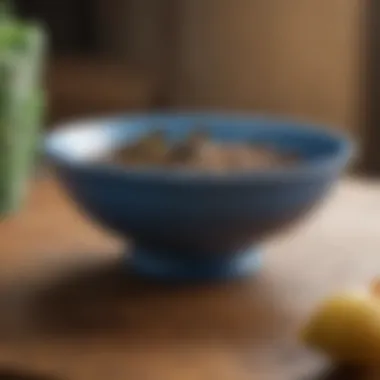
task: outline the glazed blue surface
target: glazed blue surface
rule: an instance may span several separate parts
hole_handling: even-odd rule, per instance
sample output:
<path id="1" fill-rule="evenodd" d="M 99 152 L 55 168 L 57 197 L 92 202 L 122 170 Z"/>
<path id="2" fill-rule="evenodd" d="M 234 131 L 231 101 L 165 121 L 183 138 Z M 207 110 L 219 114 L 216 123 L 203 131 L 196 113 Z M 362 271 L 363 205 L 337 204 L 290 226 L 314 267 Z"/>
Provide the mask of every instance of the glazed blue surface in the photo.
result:
<path id="1" fill-rule="evenodd" d="M 46 153 L 56 168 L 59 178 L 82 210 L 105 227 L 116 232 L 121 236 L 132 237 L 136 246 L 132 265 L 141 273 L 167 278 L 197 278 L 224 277 L 247 273 L 250 269 L 257 268 L 256 254 L 243 254 L 268 236 L 298 220 L 307 213 L 323 199 L 346 165 L 351 154 L 351 146 L 345 138 L 319 128 L 288 121 L 246 116 L 207 114 L 167 114 L 163 115 L 140 115 L 74 122 L 63 126 L 48 135 L 45 142 Z M 192 170 L 184 171 L 153 167 L 138 170 L 99 162 L 98 158 L 123 145 L 134 141 L 156 128 L 164 131 L 168 140 L 183 139 L 192 129 L 199 126 L 206 130 L 214 140 L 232 142 L 259 142 L 285 152 L 295 152 L 302 160 L 294 166 L 268 171 L 237 171 L 225 174 L 203 173 Z"/>

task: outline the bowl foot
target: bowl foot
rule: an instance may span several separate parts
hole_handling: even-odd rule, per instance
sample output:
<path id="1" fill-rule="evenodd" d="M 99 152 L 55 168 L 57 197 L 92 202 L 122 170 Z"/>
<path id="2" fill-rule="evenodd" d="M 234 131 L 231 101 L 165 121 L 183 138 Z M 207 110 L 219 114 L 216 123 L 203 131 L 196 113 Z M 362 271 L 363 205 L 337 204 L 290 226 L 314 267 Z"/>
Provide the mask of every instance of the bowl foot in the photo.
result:
<path id="1" fill-rule="evenodd" d="M 258 250 L 254 248 L 241 252 L 237 253 L 231 257 L 225 258 L 219 257 L 207 260 L 194 260 L 182 258 L 178 258 L 178 255 L 167 255 L 159 254 L 155 251 L 148 250 L 137 246 L 132 253 L 132 258 L 130 255 L 128 260 L 130 267 L 135 274 L 146 277 L 150 277 L 163 280 L 188 281 L 198 281 L 209 280 L 213 281 L 230 279 L 243 277 L 254 273 L 261 268 L 261 256 Z"/>

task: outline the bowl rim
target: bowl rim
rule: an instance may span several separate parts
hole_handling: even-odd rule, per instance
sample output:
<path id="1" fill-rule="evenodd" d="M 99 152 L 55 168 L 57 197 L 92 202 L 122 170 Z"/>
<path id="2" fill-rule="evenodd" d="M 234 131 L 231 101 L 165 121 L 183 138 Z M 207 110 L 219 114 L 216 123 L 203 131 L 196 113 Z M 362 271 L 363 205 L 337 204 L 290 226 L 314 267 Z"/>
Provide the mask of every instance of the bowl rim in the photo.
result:
<path id="1" fill-rule="evenodd" d="M 259 114 L 227 112 L 187 112 L 178 111 L 173 112 L 122 113 L 115 115 L 73 119 L 62 122 L 54 126 L 53 130 L 44 135 L 43 148 L 45 156 L 52 165 L 58 168 L 72 170 L 83 173 L 99 175 L 113 175 L 131 179 L 160 181 L 164 182 L 219 183 L 228 183 L 238 181 L 285 181 L 306 176 L 313 176 L 324 173 L 330 168 L 337 168 L 342 170 L 357 150 L 349 134 L 318 124 L 310 123 L 293 118 Z M 196 169 L 189 168 L 185 170 L 181 169 L 150 166 L 140 167 L 127 167 L 120 164 L 101 162 L 83 161 L 66 159 L 52 147 L 52 140 L 62 133 L 66 133 L 77 130 L 82 127 L 91 125 L 98 126 L 123 121 L 143 120 L 157 117 L 169 119 L 173 117 L 190 118 L 204 118 L 237 121 L 271 123 L 295 132 L 310 133 L 337 143 L 337 154 L 322 156 L 311 161 L 302 161 L 295 165 L 271 169 L 237 170 L 233 172 L 203 172 Z"/>

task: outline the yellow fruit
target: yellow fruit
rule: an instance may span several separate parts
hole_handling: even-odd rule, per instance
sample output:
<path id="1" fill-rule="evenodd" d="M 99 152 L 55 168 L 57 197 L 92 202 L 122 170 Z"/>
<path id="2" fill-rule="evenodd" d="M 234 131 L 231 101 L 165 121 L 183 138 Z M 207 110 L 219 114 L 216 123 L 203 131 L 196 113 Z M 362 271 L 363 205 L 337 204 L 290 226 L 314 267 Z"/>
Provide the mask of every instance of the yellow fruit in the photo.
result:
<path id="1" fill-rule="evenodd" d="M 328 355 L 335 361 L 356 364 L 372 364 L 380 362 L 380 300 L 375 293 L 348 293 L 329 298 L 323 303 L 311 317 L 301 332 L 301 338 L 305 344 Z"/>

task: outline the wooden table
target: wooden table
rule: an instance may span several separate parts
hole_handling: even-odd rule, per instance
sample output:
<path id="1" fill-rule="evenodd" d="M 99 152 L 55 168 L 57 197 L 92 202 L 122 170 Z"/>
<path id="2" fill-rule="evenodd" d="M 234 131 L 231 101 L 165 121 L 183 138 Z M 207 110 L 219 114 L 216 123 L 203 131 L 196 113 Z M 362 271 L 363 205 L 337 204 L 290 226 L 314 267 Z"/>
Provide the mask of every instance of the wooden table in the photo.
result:
<path id="1" fill-rule="evenodd" d="M 330 292 L 353 286 L 364 286 L 380 272 L 380 183 L 355 180 L 344 180 L 317 214 L 288 235 L 279 238 L 267 246 L 264 267 L 260 274 L 249 279 L 220 284 L 192 286 L 168 286 L 127 277 L 122 261 L 120 244 L 116 238 L 105 235 L 78 214 L 53 180 L 45 179 L 34 183 L 30 201 L 18 216 L 2 222 L 0 232 L 0 378 L 3 367 L 29 370 L 54 375 L 63 380 L 129 379 L 134 380 L 193 380 L 318 379 L 317 375 L 325 366 L 321 358 L 303 348 L 297 341 L 296 332 L 305 316 L 318 300 Z"/>

